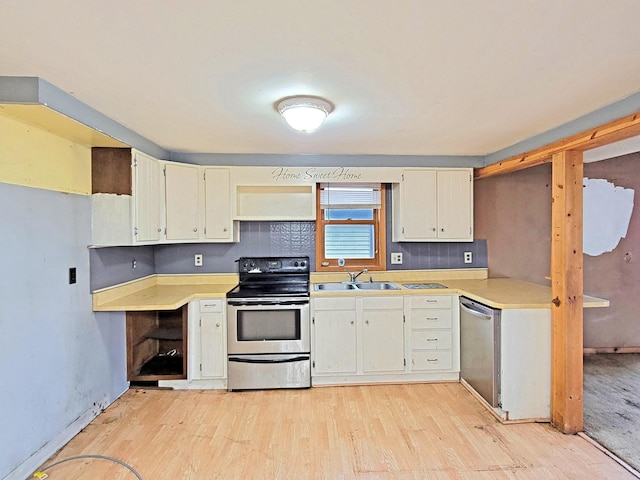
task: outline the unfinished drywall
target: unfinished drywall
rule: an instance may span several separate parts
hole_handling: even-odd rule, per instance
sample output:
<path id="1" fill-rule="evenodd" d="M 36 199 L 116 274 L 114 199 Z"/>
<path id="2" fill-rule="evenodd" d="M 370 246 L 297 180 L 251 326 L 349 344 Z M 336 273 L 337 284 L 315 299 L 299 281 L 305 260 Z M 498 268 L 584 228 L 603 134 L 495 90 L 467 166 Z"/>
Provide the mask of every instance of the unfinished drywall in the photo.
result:
<path id="1" fill-rule="evenodd" d="M 584 318 L 584 339 L 585 347 L 603 348 L 628 347 L 640 347 L 640 218 L 637 209 L 633 210 L 626 234 L 612 251 L 595 256 L 584 255 L 584 287 L 585 293 L 608 299 L 611 307 L 595 309 L 585 309 Z M 585 178 L 604 179 L 618 187 L 640 191 L 640 152 L 613 159 L 585 164 L 584 171 Z"/>
<path id="2" fill-rule="evenodd" d="M 626 237 L 634 205 L 634 190 L 617 186 L 613 183 L 601 178 L 594 179 L 583 177 L 583 203 L 584 207 L 583 224 L 583 252 L 588 255 L 594 256 L 613 251 L 618 245 L 621 239 Z"/>
<path id="3" fill-rule="evenodd" d="M 475 239 L 487 239 L 489 275 L 493 277 L 512 277 L 546 285 L 551 283 L 544 278 L 550 276 L 551 208 L 551 166 L 546 164 L 540 166 L 509 174 L 478 180 L 474 183 Z"/>

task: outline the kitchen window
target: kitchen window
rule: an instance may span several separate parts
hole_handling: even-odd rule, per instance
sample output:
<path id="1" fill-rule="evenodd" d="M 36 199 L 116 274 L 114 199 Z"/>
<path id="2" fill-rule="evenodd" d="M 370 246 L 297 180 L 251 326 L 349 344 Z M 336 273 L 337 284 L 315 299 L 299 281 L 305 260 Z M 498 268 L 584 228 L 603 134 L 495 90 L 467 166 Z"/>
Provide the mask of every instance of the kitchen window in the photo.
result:
<path id="1" fill-rule="evenodd" d="M 362 267 L 372 270 L 386 270 L 385 229 L 385 185 L 377 183 L 361 183 L 357 184 L 335 183 L 333 184 L 319 184 L 317 189 L 316 252 L 316 271 L 352 271 Z"/>

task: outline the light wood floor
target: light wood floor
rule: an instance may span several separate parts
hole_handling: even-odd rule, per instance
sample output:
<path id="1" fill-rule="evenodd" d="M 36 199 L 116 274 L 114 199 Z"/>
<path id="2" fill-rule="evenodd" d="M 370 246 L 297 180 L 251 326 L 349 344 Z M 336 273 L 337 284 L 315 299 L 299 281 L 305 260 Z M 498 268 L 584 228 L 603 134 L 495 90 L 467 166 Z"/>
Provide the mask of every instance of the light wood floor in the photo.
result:
<path id="1" fill-rule="evenodd" d="M 248 392 L 148 390 L 132 389 L 103 413 L 47 463 L 75 455 L 94 454 L 113 456 L 133 466 L 145 480 L 168 479 L 367 479 L 633 479 L 632 475 L 581 437 L 564 435 L 545 424 L 500 425 L 459 383 L 330 387 L 303 390 L 279 390 Z M 76 460 L 48 469 L 49 479 L 136 479 L 125 467 L 104 460 Z"/>

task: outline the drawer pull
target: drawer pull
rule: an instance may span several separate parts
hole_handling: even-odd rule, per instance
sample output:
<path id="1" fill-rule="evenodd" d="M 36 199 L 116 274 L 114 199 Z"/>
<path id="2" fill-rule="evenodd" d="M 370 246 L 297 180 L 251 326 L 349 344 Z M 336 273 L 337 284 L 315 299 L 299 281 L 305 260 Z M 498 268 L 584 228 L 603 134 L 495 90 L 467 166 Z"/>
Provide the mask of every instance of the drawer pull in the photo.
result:
<path id="1" fill-rule="evenodd" d="M 438 359 L 427 359 L 427 362 L 438 362 Z"/>
<path id="2" fill-rule="evenodd" d="M 438 300 L 432 299 L 427 299 L 426 302 L 429 303 L 438 303 Z"/>
<path id="3" fill-rule="evenodd" d="M 439 340 L 436 338 L 427 338 L 426 340 L 430 342 L 434 342 Z"/>
<path id="4" fill-rule="evenodd" d="M 436 321 L 439 319 L 436 317 L 426 317 L 426 320 L 431 321 Z"/>

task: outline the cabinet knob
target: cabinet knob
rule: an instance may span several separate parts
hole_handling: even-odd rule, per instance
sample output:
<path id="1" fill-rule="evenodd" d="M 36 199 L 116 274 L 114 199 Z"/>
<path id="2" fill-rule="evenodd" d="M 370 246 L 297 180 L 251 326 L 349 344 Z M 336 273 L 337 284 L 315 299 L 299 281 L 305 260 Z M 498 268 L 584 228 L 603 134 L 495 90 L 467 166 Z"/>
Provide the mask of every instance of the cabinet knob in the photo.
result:
<path id="1" fill-rule="evenodd" d="M 220 323 L 216 323 L 216 327 L 220 327 Z"/>
<path id="2" fill-rule="evenodd" d="M 197 227 L 195 228 L 193 228 L 193 232 L 197 232 L 198 231 Z"/>
<path id="3" fill-rule="evenodd" d="M 223 227 L 223 231 L 226 232 L 229 230 L 225 227 L 224 229 Z"/>
<path id="4" fill-rule="evenodd" d="M 439 231 L 444 232 L 445 231 L 444 228 L 440 228 L 442 229 Z"/>
<path id="5" fill-rule="evenodd" d="M 369 323 L 368 319 L 367 321 L 366 319 L 364 323 L 368 325 Z"/>
<path id="6" fill-rule="evenodd" d="M 349 324 L 354 325 L 355 322 L 353 320 L 349 322 L 351 323 Z"/>
<path id="7" fill-rule="evenodd" d="M 157 232 L 161 232 L 161 230 L 163 229 L 159 228 L 158 227 Z"/>
<path id="8" fill-rule="evenodd" d="M 432 231 L 436 232 L 434 231 L 436 231 L 438 230 L 434 227 L 433 226 Z"/>

